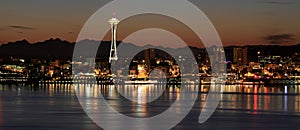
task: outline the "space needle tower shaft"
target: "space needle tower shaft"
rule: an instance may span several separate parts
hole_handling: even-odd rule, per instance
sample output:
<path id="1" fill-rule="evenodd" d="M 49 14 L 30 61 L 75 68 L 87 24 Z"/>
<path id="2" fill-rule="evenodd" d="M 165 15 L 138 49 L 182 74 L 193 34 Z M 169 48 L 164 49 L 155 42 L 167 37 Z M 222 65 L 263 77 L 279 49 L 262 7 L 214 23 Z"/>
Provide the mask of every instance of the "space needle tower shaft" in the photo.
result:
<path id="1" fill-rule="evenodd" d="M 111 46 L 110 53 L 109 62 L 110 64 L 112 60 L 116 60 L 114 61 L 118 60 L 117 51 L 117 46 L 116 42 L 117 42 L 116 36 L 117 32 L 117 25 L 119 22 L 120 21 L 116 18 L 114 17 L 108 21 L 111 26 L 111 31 L 112 35 L 111 42 Z"/>

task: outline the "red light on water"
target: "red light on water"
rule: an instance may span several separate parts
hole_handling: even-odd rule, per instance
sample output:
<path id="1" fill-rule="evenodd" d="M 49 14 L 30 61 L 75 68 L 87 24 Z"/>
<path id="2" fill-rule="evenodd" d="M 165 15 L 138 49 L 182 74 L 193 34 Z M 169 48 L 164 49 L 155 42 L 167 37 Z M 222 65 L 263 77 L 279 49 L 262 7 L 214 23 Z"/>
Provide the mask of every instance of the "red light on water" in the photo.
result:
<path id="1" fill-rule="evenodd" d="M 256 75 L 253 77 L 256 79 L 258 79 L 258 76 Z"/>

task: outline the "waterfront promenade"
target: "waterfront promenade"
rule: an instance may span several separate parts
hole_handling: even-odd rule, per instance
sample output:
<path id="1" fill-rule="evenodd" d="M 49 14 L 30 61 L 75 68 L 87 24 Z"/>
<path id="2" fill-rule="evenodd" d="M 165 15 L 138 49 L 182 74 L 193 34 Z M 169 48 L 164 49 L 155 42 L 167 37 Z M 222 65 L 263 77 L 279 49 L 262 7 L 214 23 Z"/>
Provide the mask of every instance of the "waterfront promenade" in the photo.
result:
<path id="1" fill-rule="evenodd" d="M 113 78 L 109 77 L 74 77 L 76 78 L 69 77 L 65 77 L 53 79 L 36 77 L 0 77 L 0 84 L 7 85 L 12 85 L 31 86 L 44 85 L 55 84 L 59 85 L 66 84 L 103 84 L 108 85 L 106 84 L 111 84 L 111 85 L 115 83 L 118 84 L 135 84 L 143 83 L 149 81 L 149 79 L 126 80 L 123 80 L 126 78 L 114 80 Z M 225 84 L 228 85 L 299 85 L 300 83 L 298 79 L 270 79 L 268 80 L 251 80 L 247 81 L 247 80 L 243 81 L 239 80 L 233 81 L 226 81 Z M 180 78 L 167 78 L 166 80 L 156 79 L 151 79 L 156 81 L 158 81 L 153 83 L 155 84 L 176 84 L 180 85 L 182 83 L 181 82 Z M 200 83 L 202 85 L 208 85 L 213 83 L 215 82 L 212 82 L 210 77 L 199 77 L 199 80 L 195 81 L 189 81 L 194 83 L 196 82 Z M 132 82 L 127 82 L 127 81 L 131 81 Z M 187 84 L 189 83 L 184 83 Z"/>

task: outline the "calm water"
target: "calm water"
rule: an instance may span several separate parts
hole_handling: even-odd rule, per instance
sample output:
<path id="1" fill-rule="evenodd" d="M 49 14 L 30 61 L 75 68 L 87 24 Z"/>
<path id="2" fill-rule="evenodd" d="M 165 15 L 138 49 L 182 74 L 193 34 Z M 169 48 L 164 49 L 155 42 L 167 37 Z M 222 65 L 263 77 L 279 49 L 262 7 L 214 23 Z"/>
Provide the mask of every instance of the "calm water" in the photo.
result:
<path id="1" fill-rule="evenodd" d="M 156 100 L 145 105 L 146 97 L 157 96 L 152 93 L 162 90 L 160 86 L 151 86 L 147 85 L 122 87 L 124 93 L 134 96 L 135 98 L 133 103 L 118 93 L 119 86 L 73 86 L 69 85 L 55 86 L 55 85 L 36 87 L 20 86 L 2 86 L 0 88 L 0 129 L 17 129 L 30 130 L 35 129 L 39 130 L 50 129 L 96 129 L 101 129 L 86 115 L 77 98 L 75 92 L 75 88 L 83 93 L 89 91 L 92 97 L 98 97 L 100 92 L 114 109 L 123 114 L 128 116 L 141 118 L 154 116 L 162 112 L 172 105 L 180 93 L 180 88 L 176 86 L 168 86 Z M 205 124 L 198 124 L 198 118 L 201 109 L 207 96 L 208 86 L 203 86 L 199 89 L 203 92 L 198 94 L 198 99 L 193 108 L 186 118 L 181 121 L 174 129 L 300 129 L 300 95 L 300 86 L 285 86 L 271 87 L 247 85 L 249 86 L 233 85 L 225 87 L 221 102 L 212 117 Z"/>

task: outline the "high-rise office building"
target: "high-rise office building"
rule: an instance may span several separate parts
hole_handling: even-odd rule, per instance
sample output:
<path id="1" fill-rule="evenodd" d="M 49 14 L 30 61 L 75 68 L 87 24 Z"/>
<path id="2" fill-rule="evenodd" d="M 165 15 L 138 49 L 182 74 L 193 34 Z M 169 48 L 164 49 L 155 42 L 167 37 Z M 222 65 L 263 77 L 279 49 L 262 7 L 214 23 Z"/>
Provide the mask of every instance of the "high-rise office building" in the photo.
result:
<path id="1" fill-rule="evenodd" d="M 244 65 L 248 63 L 248 55 L 247 48 L 237 47 L 238 48 L 234 48 L 233 51 L 233 63 L 235 63 L 239 65 Z"/>
<path id="2" fill-rule="evenodd" d="M 150 49 L 147 49 L 144 51 L 145 53 L 144 57 L 145 55 L 145 60 L 148 70 L 150 69 L 151 63 L 151 59 L 152 61 L 155 57 L 155 49 L 153 48 L 148 48 Z"/>

